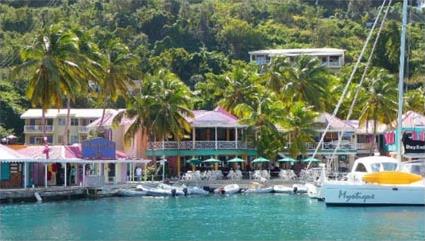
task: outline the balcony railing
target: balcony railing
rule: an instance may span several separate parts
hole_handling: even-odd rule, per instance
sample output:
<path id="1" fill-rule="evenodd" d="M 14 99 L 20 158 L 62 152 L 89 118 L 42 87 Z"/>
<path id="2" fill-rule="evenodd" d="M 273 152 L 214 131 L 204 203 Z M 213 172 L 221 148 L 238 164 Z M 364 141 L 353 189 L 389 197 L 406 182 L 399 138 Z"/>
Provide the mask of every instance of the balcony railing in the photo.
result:
<path id="1" fill-rule="evenodd" d="M 38 133 L 43 132 L 43 125 L 25 125 L 24 128 L 24 132 L 29 133 Z M 53 132 L 54 129 L 52 125 L 46 125 L 45 127 L 46 132 Z"/>
<path id="2" fill-rule="evenodd" d="M 79 128 L 79 132 L 82 133 L 88 133 L 90 129 L 88 127 L 84 126 L 80 126 Z"/>
<path id="3" fill-rule="evenodd" d="M 354 150 L 356 149 L 356 145 L 353 143 L 346 141 L 342 141 L 338 149 L 339 150 Z M 319 150 L 333 150 L 335 149 L 337 145 L 337 141 L 332 141 L 334 142 L 323 142 L 320 147 Z M 318 143 L 306 143 L 307 150 L 315 150 L 317 146 Z"/>
<path id="4" fill-rule="evenodd" d="M 194 141 L 196 142 L 190 141 L 183 141 L 179 142 L 175 141 L 166 141 L 162 142 L 149 142 L 149 149 L 157 149 L 155 150 L 164 149 L 178 149 L 182 150 L 203 149 L 247 149 L 248 147 L 247 143 L 246 142 L 236 141 L 238 142 L 232 141 Z"/>

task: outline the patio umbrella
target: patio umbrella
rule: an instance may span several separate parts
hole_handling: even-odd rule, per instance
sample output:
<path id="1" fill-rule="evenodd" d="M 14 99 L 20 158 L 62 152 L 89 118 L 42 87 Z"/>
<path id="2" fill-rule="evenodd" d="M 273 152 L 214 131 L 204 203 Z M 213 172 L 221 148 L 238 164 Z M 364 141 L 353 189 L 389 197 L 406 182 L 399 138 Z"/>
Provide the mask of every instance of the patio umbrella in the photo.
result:
<path id="1" fill-rule="evenodd" d="M 308 162 L 306 163 L 311 162 L 321 162 L 321 160 L 314 158 L 310 157 L 308 158 L 303 160 L 303 162 Z"/>
<path id="2" fill-rule="evenodd" d="M 292 158 L 286 157 L 287 158 L 283 158 L 276 161 L 278 162 L 282 162 L 295 163 L 296 161 L 296 160 Z"/>
<path id="3" fill-rule="evenodd" d="M 236 158 L 231 159 L 226 162 L 229 163 L 242 163 L 246 161 L 240 158 L 236 157 Z"/>
<path id="4" fill-rule="evenodd" d="M 264 163 L 269 162 L 271 161 L 267 159 L 262 157 L 260 157 L 255 159 L 251 162 L 254 163 Z"/>
<path id="5" fill-rule="evenodd" d="M 203 161 L 203 163 L 212 163 L 210 164 L 217 163 L 221 163 L 221 161 L 217 159 L 213 158 L 209 158 L 209 159 Z"/>
<path id="6" fill-rule="evenodd" d="M 190 158 L 192 159 L 186 160 L 187 165 L 188 164 L 197 165 L 201 163 L 202 163 L 202 161 L 198 159 L 194 158 Z"/>

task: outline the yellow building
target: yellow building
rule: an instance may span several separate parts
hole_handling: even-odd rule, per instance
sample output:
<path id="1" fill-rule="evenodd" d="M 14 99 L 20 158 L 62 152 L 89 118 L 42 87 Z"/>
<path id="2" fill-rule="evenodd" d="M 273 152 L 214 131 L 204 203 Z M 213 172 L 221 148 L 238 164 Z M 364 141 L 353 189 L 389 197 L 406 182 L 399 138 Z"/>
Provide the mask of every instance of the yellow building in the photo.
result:
<path id="1" fill-rule="evenodd" d="M 87 138 L 89 129 L 86 126 L 102 116 L 102 109 L 71 109 L 70 114 L 69 137 L 68 144 L 79 143 Z M 46 130 L 48 142 L 53 145 L 63 144 L 63 140 L 65 132 L 67 113 L 67 109 L 48 109 L 45 114 L 46 120 Z M 38 145 L 43 144 L 43 136 L 42 113 L 42 109 L 29 109 L 21 115 L 21 119 L 25 120 L 24 132 L 25 136 L 25 145 Z"/>

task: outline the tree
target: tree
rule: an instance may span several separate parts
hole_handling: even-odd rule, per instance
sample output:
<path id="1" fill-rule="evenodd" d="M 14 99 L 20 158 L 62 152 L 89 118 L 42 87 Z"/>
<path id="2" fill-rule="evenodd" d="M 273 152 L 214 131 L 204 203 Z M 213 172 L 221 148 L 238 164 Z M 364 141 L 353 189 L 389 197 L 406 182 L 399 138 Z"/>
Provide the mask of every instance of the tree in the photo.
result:
<path id="1" fill-rule="evenodd" d="M 79 50 L 79 39 L 73 32 L 64 28 L 61 24 L 51 25 L 45 32 L 43 32 L 37 35 L 32 45 L 25 48 L 22 52 L 21 57 L 24 62 L 14 70 L 18 72 L 29 71 L 33 73 L 27 88 L 26 94 L 33 106 L 38 106 L 42 108 L 42 114 L 43 136 L 46 137 L 45 116 L 45 110 L 51 107 L 61 108 L 63 105 L 63 99 L 66 98 L 74 99 L 77 93 L 81 92 L 86 89 L 85 72 L 76 61 Z"/>
<path id="2" fill-rule="evenodd" d="M 191 111 L 192 107 L 191 94 L 189 88 L 174 74 L 166 70 L 162 69 L 153 75 L 146 76 L 142 83 L 140 93 L 132 97 L 128 104 L 126 111 L 118 113 L 114 120 L 114 125 L 118 125 L 124 117 L 132 120 L 132 123 L 125 132 L 124 136 L 124 140 L 127 145 L 131 139 L 132 141 L 138 132 L 142 145 L 143 152 L 146 150 L 148 142 L 152 135 L 155 139 L 164 140 L 171 134 L 177 140 L 182 139 L 184 134 L 190 131 L 191 127 L 187 120 L 188 117 L 194 117 Z"/>
<path id="3" fill-rule="evenodd" d="M 371 155 L 373 149 L 376 148 L 377 123 L 390 124 L 396 118 L 397 110 L 397 90 L 395 77 L 383 69 L 373 69 L 365 80 L 365 84 L 362 90 L 364 98 L 362 98 L 362 103 L 358 103 L 362 106 L 360 117 L 359 119 L 360 125 L 367 125 L 371 119 L 373 122 L 373 132 L 374 140 L 371 147 Z"/>
<path id="4" fill-rule="evenodd" d="M 138 62 L 136 57 L 132 55 L 127 46 L 122 43 L 117 39 L 112 39 L 106 43 L 106 48 L 105 46 L 102 62 L 103 73 L 98 83 L 100 88 L 99 93 L 99 98 L 103 104 L 103 110 L 101 120 L 99 124 L 100 128 L 103 124 L 103 119 L 104 121 L 106 107 L 110 101 L 115 102 L 119 96 L 126 96 L 130 90 L 130 88 L 134 86 L 130 77 Z"/>
<path id="5" fill-rule="evenodd" d="M 266 75 L 268 86 L 283 99 L 289 101 L 289 103 L 299 101 L 305 101 L 307 105 L 311 105 L 315 107 L 316 110 L 321 110 L 324 108 L 323 103 L 329 93 L 326 92 L 331 75 L 327 71 L 321 63 L 319 59 L 306 56 L 298 56 L 292 60 L 289 58 L 281 58 L 275 59 L 268 69 Z"/>
<path id="6" fill-rule="evenodd" d="M 424 92 L 422 88 L 417 88 L 419 89 L 410 90 L 406 92 L 404 96 L 405 108 L 406 111 L 412 111 L 423 114 L 425 113 L 425 97 Z"/>
<path id="7" fill-rule="evenodd" d="M 287 115 L 279 122 L 282 127 L 289 145 L 288 153 L 293 157 L 296 157 L 301 154 L 306 154 L 306 143 L 313 141 L 314 131 L 313 124 L 315 117 L 317 117 L 318 113 L 313 111 L 311 107 L 307 106 L 302 102 L 299 101 L 292 104 L 289 108 Z"/>

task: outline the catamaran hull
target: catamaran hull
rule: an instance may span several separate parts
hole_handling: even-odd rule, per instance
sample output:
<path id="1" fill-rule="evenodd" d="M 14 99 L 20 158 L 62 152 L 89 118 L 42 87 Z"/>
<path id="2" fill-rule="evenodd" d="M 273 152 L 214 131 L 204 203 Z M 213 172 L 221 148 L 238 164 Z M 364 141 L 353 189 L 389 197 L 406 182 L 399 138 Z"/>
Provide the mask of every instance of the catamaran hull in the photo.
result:
<path id="1" fill-rule="evenodd" d="M 417 185 L 387 185 L 365 184 L 353 184 L 337 183 L 327 184 L 325 183 L 321 188 L 325 201 L 326 205 L 343 205 L 347 206 L 352 205 L 425 205 L 425 187 L 423 184 Z"/>

